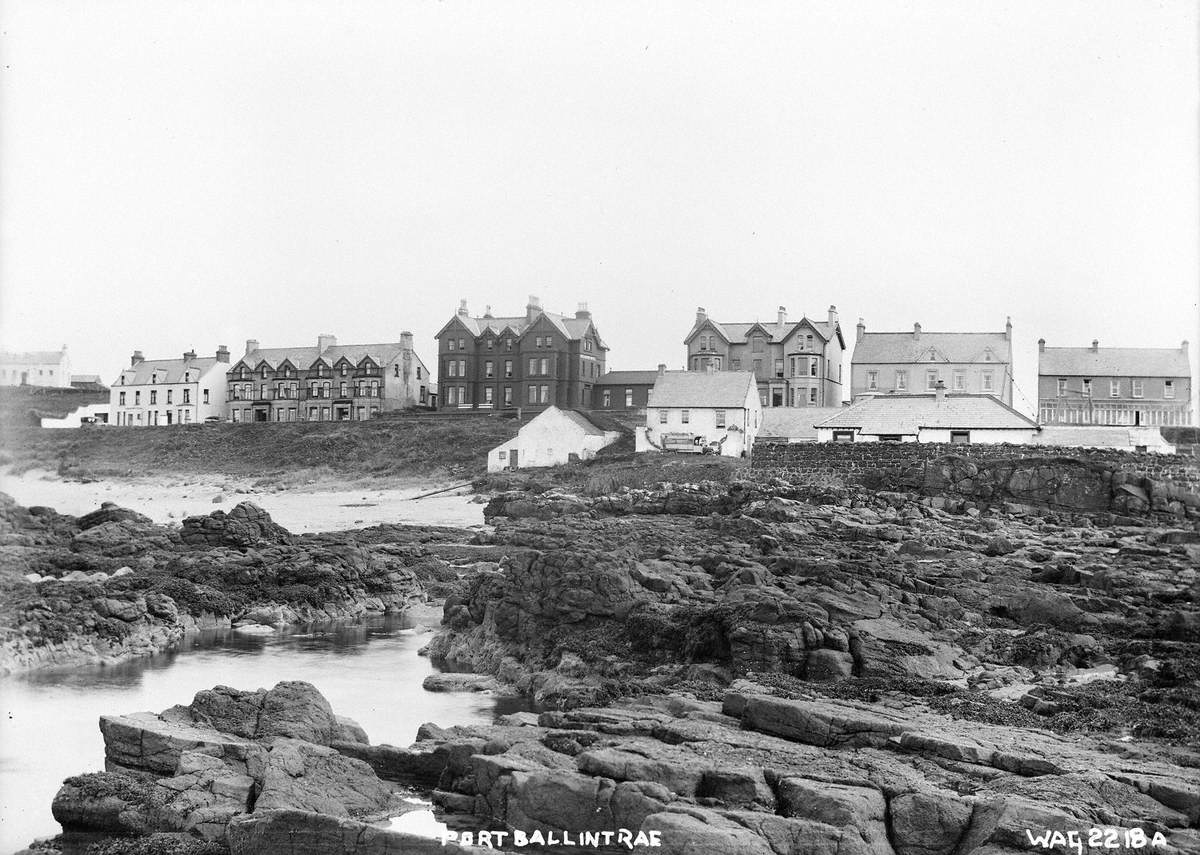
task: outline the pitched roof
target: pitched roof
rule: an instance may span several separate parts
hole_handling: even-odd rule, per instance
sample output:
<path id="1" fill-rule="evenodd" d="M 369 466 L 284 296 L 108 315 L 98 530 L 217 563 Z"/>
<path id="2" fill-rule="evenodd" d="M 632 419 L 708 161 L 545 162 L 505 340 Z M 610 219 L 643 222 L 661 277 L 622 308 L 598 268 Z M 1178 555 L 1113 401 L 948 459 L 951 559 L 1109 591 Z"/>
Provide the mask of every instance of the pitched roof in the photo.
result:
<path id="1" fill-rule="evenodd" d="M 1025 429 L 1038 427 L 1035 422 L 992 396 L 979 394 L 947 394 L 939 401 L 934 393 L 917 395 L 886 395 L 866 398 L 819 424 L 820 428 L 856 428 L 862 433 L 872 435 L 915 435 L 922 428 L 983 429 Z"/>
<path id="2" fill-rule="evenodd" d="M 124 378 L 124 385 L 137 385 L 150 384 L 153 376 L 157 384 L 182 383 L 185 372 L 194 372 L 193 379 L 198 379 L 218 362 L 215 357 L 200 357 L 186 360 L 181 358 L 162 360 L 143 360 L 136 365 L 123 370 L 119 376 Z"/>
<path id="3" fill-rule="evenodd" d="M 929 362 L 929 352 L 932 348 L 939 356 L 938 360 L 959 363 L 985 362 L 985 351 L 991 350 L 997 363 L 1011 363 L 1011 343 L 1004 332 L 921 332 L 919 337 L 909 332 L 867 332 L 857 341 L 851 359 L 852 363 L 885 363 L 904 364 Z"/>
<path id="4" fill-rule="evenodd" d="M 63 350 L 49 351 L 19 352 L 0 352 L 0 362 L 12 364 L 57 364 L 66 356 L 65 347 Z"/>
<path id="5" fill-rule="evenodd" d="M 377 365 L 387 365 L 402 354 L 404 349 L 400 343 L 391 343 L 348 345 L 333 345 L 321 351 L 317 346 L 285 348 L 260 348 L 250 352 L 236 362 L 254 368 L 264 361 L 272 369 L 276 369 L 286 361 L 300 370 L 307 370 L 321 357 L 330 367 L 344 357 L 356 366 L 368 355 Z"/>
<path id="6" fill-rule="evenodd" d="M 102 383 L 100 375 L 94 374 L 70 374 L 70 383 Z"/>
<path id="7" fill-rule="evenodd" d="M 1190 377 L 1191 373 L 1188 354 L 1180 348 L 1099 348 L 1093 352 L 1091 348 L 1047 347 L 1039 354 L 1039 375 L 1175 377 Z"/>
<path id="8" fill-rule="evenodd" d="M 521 429 L 538 420 L 556 415 L 560 415 L 575 424 L 587 435 L 603 435 L 605 431 L 594 423 L 586 416 L 574 410 L 558 408 L 557 406 L 551 405 L 531 419 Z"/>
<path id="9" fill-rule="evenodd" d="M 506 328 L 510 328 L 518 335 L 522 335 L 527 329 L 543 317 L 561 334 L 569 340 L 580 340 L 585 336 L 589 327 L 595 328 L 590 317 L 582 317 L 568 316 L 539 310 L 531 321 L 526 315 L 497 317 L 488 315 L 476 317 L 465 314 L 456 314 L 450 323 L 457 319 L 473 336 L 478 336 L 489 330 L 495 334 L 501 334 Z M 607 345 L 601 340 L 597 329 L 596 334 L 600 347 L 607 349 Z"/>
<path id="10" fill-rule="evenodd" d="M 609 371 L 596 380 L 596 385 L 652 385 L 658 378 L 658 370 L 629 370 L 625 371 Z"/>
<path id="11" fill-rule="evenodd" d="M 744 408 L 748 397 L 757 384 L 753 373 L 728 371 L 712 372 L 667 371 L 659 377 L 649 392 L 647 407 L 689 407 Z"/>
<path id="12" fill-rule="evenodd" d="M 728 341 L 732 343 L 744 343 L 751 330 L 756 327 L 761 327 L 771 342 L 781 342 L 793 333 L 797 328 L 806 323 L 811 326 L 828 342 L 839 330 L 838 324 L 825 321 L 815 321 L 805 316 L 799 320 L 779 324 L 777 320 L 770 322 L 718 322 L 710 318 L 696 323 L 684 339 L 685 343 L 690 341 L 697 332 L 706 325 L 712 327 Z"/>
<path id="13" fill-rule="evenodd" d="M 759 437 L 785 437 L 791 439 L 814 440 L 818 437 L 815 425 L 843 412 L 844 408 L 788 407 L 772 407 L 763 409 Z"/>

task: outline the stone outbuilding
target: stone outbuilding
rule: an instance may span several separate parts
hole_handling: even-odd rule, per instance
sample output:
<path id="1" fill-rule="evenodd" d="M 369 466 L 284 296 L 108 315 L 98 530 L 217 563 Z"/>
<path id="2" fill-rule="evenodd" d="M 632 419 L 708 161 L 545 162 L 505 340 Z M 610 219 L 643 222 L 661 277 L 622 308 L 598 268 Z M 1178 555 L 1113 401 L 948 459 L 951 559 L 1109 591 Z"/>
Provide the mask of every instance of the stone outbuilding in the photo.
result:
<path id="1" fill-rule="evenodd" d="M 492 449 L 488 456 L 488 472 L 498 472 L 507 469 L 521 469 L 561 465 L 576 460 L 585 460 L 594 457 L 599 450 L 617 441 L 621 435 L 621 431 L 605 429 L 578 411 L 560 409 L 552 404 L 520 428 L 517 436 Z"/>

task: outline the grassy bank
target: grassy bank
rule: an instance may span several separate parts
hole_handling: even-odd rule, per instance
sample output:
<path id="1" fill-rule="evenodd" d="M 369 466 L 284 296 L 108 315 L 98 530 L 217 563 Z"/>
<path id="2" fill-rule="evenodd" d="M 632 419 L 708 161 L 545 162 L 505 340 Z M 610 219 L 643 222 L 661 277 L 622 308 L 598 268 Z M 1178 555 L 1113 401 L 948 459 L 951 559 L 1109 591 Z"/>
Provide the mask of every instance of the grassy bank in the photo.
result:
<path id="1" fill-rule="evenodd" d="M 216 474 L 232 477 L 317 480 L 405 477 L 470 477 L 484 472 L 488 450 L 514 436 L 517 426 L 513 420 L 494 418 L 448 418 L 413 416 L 361 422 L 179 425 L 153 428 L 88 427 L 71 430 L 46 430 L 20 423 L 20 418 L 4 419 L 1 460 L 20 472 L 35 468 L 48 469 L 69 477 L 125 477 Z"/>

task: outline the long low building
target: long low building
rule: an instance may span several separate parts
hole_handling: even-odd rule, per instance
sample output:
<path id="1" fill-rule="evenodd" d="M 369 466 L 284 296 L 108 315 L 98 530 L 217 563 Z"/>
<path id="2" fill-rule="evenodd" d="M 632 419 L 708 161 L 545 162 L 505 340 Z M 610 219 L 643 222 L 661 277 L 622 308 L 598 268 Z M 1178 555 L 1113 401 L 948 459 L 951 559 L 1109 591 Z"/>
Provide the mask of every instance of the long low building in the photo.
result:
<path id="1" fill-rule="evenodd" d="M 880 441 L 946 443 L 1031 443 L 1039 430 L 1037 423 L 989 394 L 947 394 L 943 387 L 931 394 L 915 395 L 888 395 L 864 398 L 840 413 L 816 425 L 819 442 L 875 442 Z"/>

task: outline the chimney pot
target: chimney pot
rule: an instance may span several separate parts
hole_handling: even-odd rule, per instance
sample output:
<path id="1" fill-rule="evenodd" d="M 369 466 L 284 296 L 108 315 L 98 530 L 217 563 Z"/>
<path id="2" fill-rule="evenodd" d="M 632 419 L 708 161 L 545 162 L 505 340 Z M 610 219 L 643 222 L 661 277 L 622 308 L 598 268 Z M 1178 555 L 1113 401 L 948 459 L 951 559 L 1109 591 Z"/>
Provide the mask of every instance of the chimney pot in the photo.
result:
<path id="1" fill-rule="evenodd" d="M 864 320 L 862 317 L 860 317 L 857 324 L 856 329 L 856 341 L 861 340 L 866 330 Z"/>
<path id="2" fill-rule="evenodd" d="M 707 315 L 705 307 L 697 307 L 696 312 L 696 323 L 699 324 L 705 322 L 707 319 Z"/>
<path id="3" fill-rule="evenodd" d="M 591 314 L 588 307 L 588 303 L 586 301 L 578 303 L 576 314 L 577 319 L 591 318 Z"/>
<path id="4" fill-rule="evenodd" d="M 143 353 L 139 350 L 135 350 L 131 357 L 131 367 L 135 367 L 139 364 L 144 361 Z"/>
<path id="5" fill-rule="evenodd" d="M 913 335 L 915 339 L 919 339 L 921 334 L 922 328 L 920 322 L 915 322 L 913 326 Z"/>
<path id="6" fill-rule="evenodd" d="M 837 310 L 836 305 L 830 304 L 828 311 L 828 322 L 831 326 L 837 324 L 839 317 Z"/>
<path id="7" fill-rule="evenodd" d="M 787 321 L 787 309 L 783 306 L 779 306 L 777 312 L 777 324 L 782 327 Z"/>
<path id="8" fill-rule="evenodd" d="M 1092 352 L 1098 352 L 1099 344 L 1098 339 L 1094 339 L 1092 343 L 1091 348 Z"/>
<path id="9" fill-rule="evenodd" d="M 230 353 L 227 346 L 221 344 L 216 351 L 216 358 L 218 362 L 226 363 L 230 363 Z"/>
<path id="10" fill-rule="evenodd" d="M 1181 344 L 1181 351 L 1186 354 L 1189 348 L 1189 344 L 1188 340 L 1183 340 Z"/>
<path id="11" fill-rule="evenodd" d="M 1046 344 L 1046 340 L 1043 338 L 1039 338 L 1038 343 L 1039 348 L 1039 352 L 1044 352 Z"/>
<path id="12" fill-rule="evenodd" d="M 196 358 L 196 352 L 190 349 L 189 351 L 183 353 L 183 358 L 186 362 L 186 360 L 191 360 Z"/>
<path id="13" fill-rule="evenodd" d="M 657 372 L 660 377 L 664 375 L 666 370 L 666 363 L 659 363 L 657 367 Z"/>

